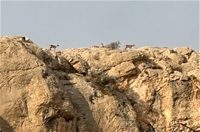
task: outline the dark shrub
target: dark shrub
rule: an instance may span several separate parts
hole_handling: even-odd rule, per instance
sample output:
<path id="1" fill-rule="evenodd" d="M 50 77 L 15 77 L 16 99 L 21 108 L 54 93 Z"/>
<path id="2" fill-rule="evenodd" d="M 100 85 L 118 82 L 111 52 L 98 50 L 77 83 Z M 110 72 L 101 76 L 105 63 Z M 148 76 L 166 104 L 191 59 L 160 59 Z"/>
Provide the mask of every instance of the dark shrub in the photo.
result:
<path id="1" fill-rule="evenodd" d="M 108 95 L 112 94 L 112 90 L 113 92 L 117 87 L 117 79 L 116 77 L 108 76 L 107 74 L 103 73 L 95 73 L 93 71 L 89 77 L 87 77 L 87 81 L 90 81 L 91 82 L 91 86 L 96 87 L 100 90 L 105 94 L 109 94 Z"/>
<path id="2" fill-rule="evenodd" d="M 115 41 L 117 42 L 112 42 L 109 44 L 104 46 L 107 48 L 113 49 L 113 50 L 121 48 L 120 47 L 120 41 Z"/>

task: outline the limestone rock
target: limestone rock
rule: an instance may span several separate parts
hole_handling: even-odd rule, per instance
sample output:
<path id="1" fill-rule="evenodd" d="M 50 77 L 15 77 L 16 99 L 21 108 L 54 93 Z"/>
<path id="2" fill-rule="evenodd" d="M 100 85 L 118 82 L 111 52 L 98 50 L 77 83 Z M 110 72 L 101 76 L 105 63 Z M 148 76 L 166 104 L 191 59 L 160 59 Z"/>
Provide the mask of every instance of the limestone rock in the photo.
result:
<path id="1" fill-rule="evenodd" d="M 178 48 L 173 49 L 180 54 L 184 55 L 184 56 L 188 58 L 186 59 L 189 59 L 191 55 L 191 54 L 195 51 L 188 47 L 176 47 Z"/>
<path id="2" fill-rule="evenodd" d="M 0 95 L 1 99 L 0 104 L 0 131 L 19 132 L 41 131 L 58 132 L 109 132 L 118 131 L 137 132 L 142 131 L 146 132 L 185 131 L 191 132 L 196 131 L 200 131 L 200 67 L 200 53 L 193 50 L 187 47 L 182 47 L 171 49 L 164 47 L 150 47 L 148 46 L 135 49 L 125 50 L 112 50 L 104 47 L 96 48 L 84 48 L 70 49 L 59 51 L 40 48 L 29 39 L 14 36 L 12 37 L 0 37 Z"/>
<path id="3" fill-rule="evenodd" d="M 144 56 L 140 51 L 131 51 L 129 52 L 125 51 L 113 50 L 105 48 L 90 48 L 92 49 L 86 48 L 82 48 L 84 49 L 76 49 L 62 50 L 63 54 L 76 69 L 78 71 L 88 71 L 88 74 L 90 74 L 90 72 L 96 72 L 100 73 L 105 71 L 109 71 L 112 68 L 122 63 L 123 62 L 129 62 L 127 63 L 134 61 L 145 60 L 146 58 L 145 54 Z"/>
<path id="4" fill-rule="evenodd" d="M 0 112 L 0 125 L 1 131 L 21 131 L 25 132 L 32 131 L 75 131 L 75 118 L 76 116 L 74 108 L 69 98 L 65 93 L 62 86 L 57 78 L 53 73 L 51 69 L 42 61 L 43 54 L 39 47 L 33 44 L 34 43 L 21 42 L 20 38 L 14 37 L 8 37 L 10 38 L 1 39 L 0 42 L 1 49 L 0 50 L 0 95 L 1 99 L 0 104 L 1 107 Z M 38 50 L 41 52 L 33 52 Z"/>
<path id="5" fill-rule="evenodd" d="M 108 72 L 108 75 L 111 76 L 115 76 L 119 77 L 124 76 L 133 75 L 137 73 L 137 72 L 136 68 L 132 62 L 122 62 L 122 63 L 116 66 L 111 68 Z"/>

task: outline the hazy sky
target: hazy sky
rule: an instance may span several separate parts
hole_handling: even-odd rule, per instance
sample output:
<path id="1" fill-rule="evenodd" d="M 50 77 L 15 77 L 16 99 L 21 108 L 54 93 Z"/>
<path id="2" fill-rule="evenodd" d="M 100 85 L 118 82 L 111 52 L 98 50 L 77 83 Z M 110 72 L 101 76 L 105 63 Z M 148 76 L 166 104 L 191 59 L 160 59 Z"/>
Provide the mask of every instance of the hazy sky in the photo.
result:
<path id="1" fill-rule="evenodd" d="M 58 44 L 60 45 L 59 49 L 86 47 L 90 47 L 93 45 L 99 45 L 102 43 L 106 44 L 120 40 L 122 49 L 125 44 L 130 44 L 134 43 L 137 47 L 148 46 L 167 47 L 172 48 L 186 46 L 198 51 L 200 46 L 199 41 L 199 1 L 1 1 L 1 36 L 26 36 L 42 48 L 48 48 L 50 44 Z"/>

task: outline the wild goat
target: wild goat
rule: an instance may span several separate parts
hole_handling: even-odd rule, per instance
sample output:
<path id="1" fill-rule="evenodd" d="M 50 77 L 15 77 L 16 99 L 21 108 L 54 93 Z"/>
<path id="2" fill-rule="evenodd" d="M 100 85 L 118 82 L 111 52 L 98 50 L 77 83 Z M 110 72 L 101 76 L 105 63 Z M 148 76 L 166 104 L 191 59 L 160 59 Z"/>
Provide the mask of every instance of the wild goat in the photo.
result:
<path id="1" fill-rule="evenodd" d="M 54 48 L 54 51 L 58 46 L 59 48 L 59 45 L 55 46 L 57 45 L 48 45 L 51 47 L 49 48 L 51 51 L 51 48 Z"/>
<path id="2" fill-rule="evenodd" d="M 133 45 L 125 45 L 125 50 L 128 48 L 132 49 L 130 48 L 135 47 L 135 44 L 131 44 Z"/>

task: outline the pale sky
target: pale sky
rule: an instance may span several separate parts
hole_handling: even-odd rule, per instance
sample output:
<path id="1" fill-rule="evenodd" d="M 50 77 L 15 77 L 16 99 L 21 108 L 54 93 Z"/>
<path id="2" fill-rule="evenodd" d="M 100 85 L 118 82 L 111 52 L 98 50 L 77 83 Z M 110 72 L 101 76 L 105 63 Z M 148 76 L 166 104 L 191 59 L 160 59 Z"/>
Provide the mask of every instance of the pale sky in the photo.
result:
<path id="1" fill-rule="evenodd" d="M 1 36 L 25 36 L 29 38 L 39 46 L 43 48 L 48 48 L 50 44 L 60 45 L 59 49 L 90 47 L 94 45 L 100 45 L 101 43 L 108 44 L 115 41 L 121 41 L 121 49 L 123 49 L 125 44 L 134 44 L 138 47 L 148 46 L 165 47 L 173 48 L 178 47 L 187 46 L 197 51 L 200 49 L 199 36 L 199 1 L 1 1 Z"/>

